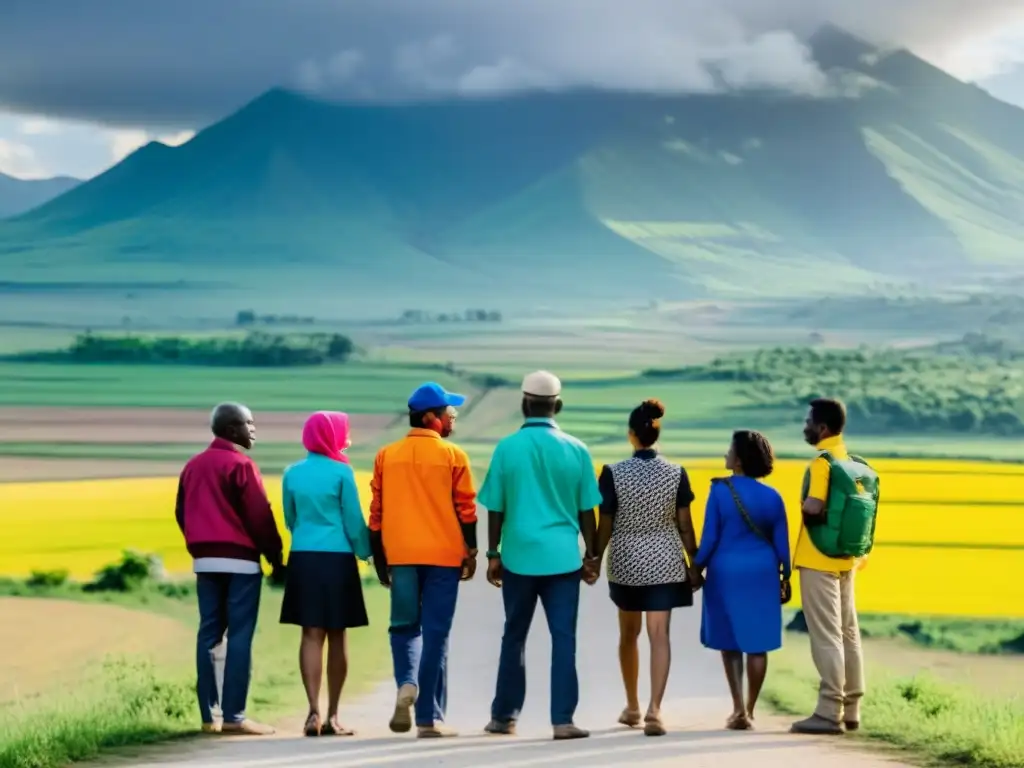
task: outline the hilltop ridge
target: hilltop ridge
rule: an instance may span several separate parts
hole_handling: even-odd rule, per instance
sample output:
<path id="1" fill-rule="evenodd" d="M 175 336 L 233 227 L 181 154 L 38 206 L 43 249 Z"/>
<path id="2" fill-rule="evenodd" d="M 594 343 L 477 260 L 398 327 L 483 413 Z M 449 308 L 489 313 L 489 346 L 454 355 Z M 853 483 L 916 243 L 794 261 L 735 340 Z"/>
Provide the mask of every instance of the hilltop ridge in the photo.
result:
<path id="1" fill-rule="evenodd" d="M 675 96 L 586 91 L 384 105 L 321 102 L 280 88 L 272 89 L 178 147 L 148 144 L 108 171 L 0 227 L 0 276 L 10 280 L 45 266 L 77 280 L 109 279 L 114 272 L 238 281 L 240 266 L 251 275 L 245 291 L 258 284 L 302 298 L 326 283 L 345 287 L 361 299 L 386 286 L 386 300 L 404 305 L 425 278 L 509 306 L 602 301 L 670 300 L 701 296 L 785 296 L 819 290 L 825 273 L 830 291 L 862 291 L 883 280 L 944 284 L 1020 269 L 1024 222 L 1024 114 L 902 50 L 881 50 L 835 28 L 825 28 L 809 41 L 816 59 L 830 75 L 875 84 L 843 97 L 808 98 L 772 93 Z"/>

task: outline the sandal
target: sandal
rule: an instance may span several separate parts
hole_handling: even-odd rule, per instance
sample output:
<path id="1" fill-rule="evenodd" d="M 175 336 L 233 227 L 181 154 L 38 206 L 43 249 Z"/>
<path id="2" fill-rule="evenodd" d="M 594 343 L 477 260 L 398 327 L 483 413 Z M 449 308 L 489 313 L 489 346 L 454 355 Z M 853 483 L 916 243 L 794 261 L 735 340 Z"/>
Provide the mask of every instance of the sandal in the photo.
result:
<path id="1" fill-rule="evenodd" d="M 733 713 L 728 719 L 726 723 L 726 729 L 740 731 L 747 730 L 751 730 L 753 726 L 745 713 Z"/>
<path id="2" fill-rule="evenodd" d="M 659 716 L 647 714 L 644 719 L 644 734 L 647 736 L 661 736 L 666 735 L 666 730 Z"/>
<path id="3" fill-rule="evenodd" d="M 639 726 L 641 722 L 641 714 L 639 710 L 631 710 L 628 707 L 621 712 L 618 722 L 631 728 Z"/>
<path id="4" fill-rule="evenodd" d="M 330 718 L 322 727 L 320 733 L 324 736 L 337 736 L 346 737 L 355 735 L 354 731 L 341 725 L 336 716 Z"/>
<path id="5" fill-rule="evenodd" d="M 304 735 L 307 737 L 317 737 L 321 735 L 322 730 L 320 717 L 318 713 L 311 712 L 308 716 L 304 726 Z"/>

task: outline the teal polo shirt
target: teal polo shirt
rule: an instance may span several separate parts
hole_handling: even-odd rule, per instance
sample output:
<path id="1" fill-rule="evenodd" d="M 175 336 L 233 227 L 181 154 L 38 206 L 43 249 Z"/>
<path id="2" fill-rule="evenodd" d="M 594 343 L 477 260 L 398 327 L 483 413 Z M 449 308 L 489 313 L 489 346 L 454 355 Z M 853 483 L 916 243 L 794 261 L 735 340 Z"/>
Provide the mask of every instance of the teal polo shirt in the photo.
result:
<path id="1" fill-rule="evenodd" d="M 504 438 L 497 444 L 477 501 L 490 511 L 503 513 L 501 552 L 503 564 L 509 571 L 520 575 L 543 576 L 570 573 L 582 567 L 578 513 L 598 506 L 602 500 L 591 455 L 584 443 L 562 431 L 554 420 L 531 418 L 517 432 Z"/>

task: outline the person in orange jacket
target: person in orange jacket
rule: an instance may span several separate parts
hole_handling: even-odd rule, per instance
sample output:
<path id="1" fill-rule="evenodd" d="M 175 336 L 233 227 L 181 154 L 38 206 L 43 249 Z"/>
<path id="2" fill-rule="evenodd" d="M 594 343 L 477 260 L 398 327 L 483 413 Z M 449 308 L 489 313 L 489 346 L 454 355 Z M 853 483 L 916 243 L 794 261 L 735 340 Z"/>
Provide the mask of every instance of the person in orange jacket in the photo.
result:
<path id="1" fill-rule="evenodd" d="M 374 464 L 369 527 L 376 571 L 381 584 L 391 589 L 390 633 L 394 672 L 398 693 L 390 727 L 393 732 L 408 732 L 412 726 L 414 706 L 418 738 L 437 738 L 456 734 L 442 725 L 446 713 L 448 640 L 456 607 L 459 582 L 471 579 L 476 571 L 477 541 L 476 493 L 467 453 L 444 438 L 451 437 L 457 416 L 456 408 L 465 403 L 465 396 L 448 392 L 437 383 L 427 382 L 415 390 L 408 400 L 410 431 L 403 438 L 379 450 Z"/>

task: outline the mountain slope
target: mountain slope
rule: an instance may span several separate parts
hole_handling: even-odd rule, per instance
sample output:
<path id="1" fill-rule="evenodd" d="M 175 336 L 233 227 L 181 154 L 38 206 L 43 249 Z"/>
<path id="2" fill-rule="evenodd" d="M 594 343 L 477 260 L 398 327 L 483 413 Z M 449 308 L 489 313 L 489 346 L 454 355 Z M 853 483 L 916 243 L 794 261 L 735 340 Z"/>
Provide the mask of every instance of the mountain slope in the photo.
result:
<path id="1" fill-rule="evenodd" d="M 16 178 L 0 173 L 0 220 L 23 213 L 61 195 L 81 183 L 78 179 L 63 177 L 25 180 Z"/>
<path id="2" fill-rule="evenodd" d="M 0 227 L 0 279 L 17 280 L 42 271 L 76 280 L 189 278 L 224 282 L 244 291 L 261 287 L 293 305 L 331 286 L 375 309 L 477 299 L 510 308 L 555 303 L 672 299 L 701 295 L 781 295 L 858 290 L 883 278 L 942 284 L 1022 266 L 1018 243 L 1024 238 L 1024 113 L 956 80 L 906 51 L 879 51 L 839 30 L 826 28 L 810 41 L 839 97 L 808 99 L 766 94 L 680 97 L 584 92 L 390 106 L 325 104 L 275 89 L 176 148 L 151 143 L 101 176 Z"/>

